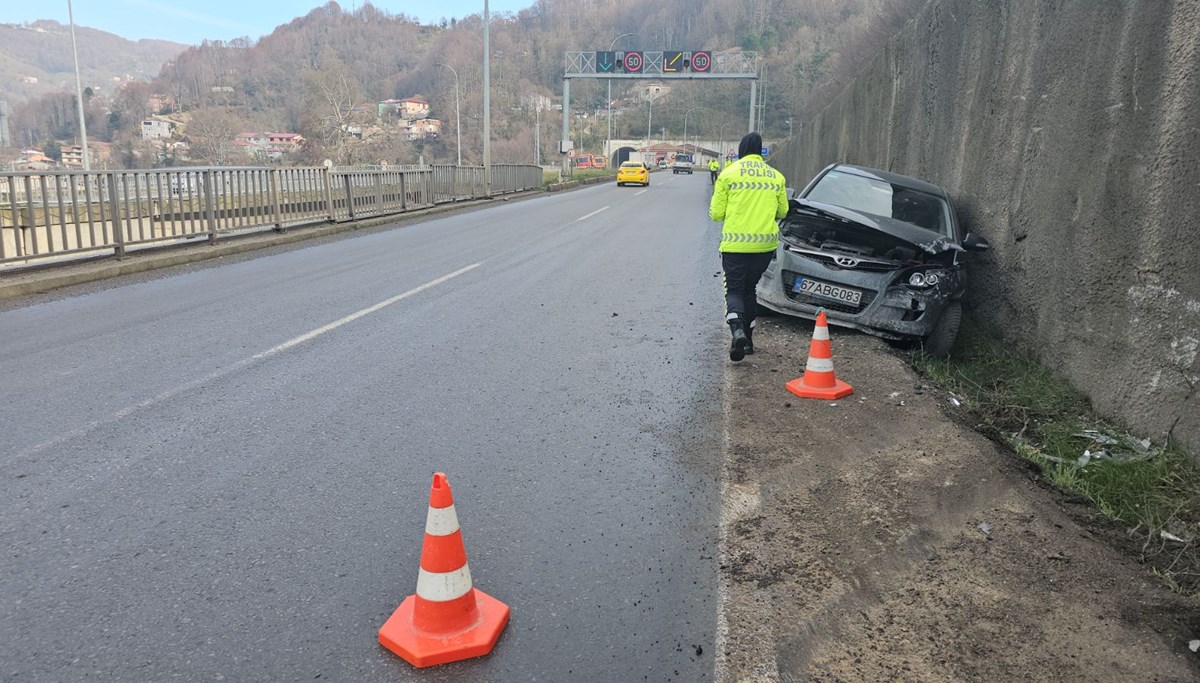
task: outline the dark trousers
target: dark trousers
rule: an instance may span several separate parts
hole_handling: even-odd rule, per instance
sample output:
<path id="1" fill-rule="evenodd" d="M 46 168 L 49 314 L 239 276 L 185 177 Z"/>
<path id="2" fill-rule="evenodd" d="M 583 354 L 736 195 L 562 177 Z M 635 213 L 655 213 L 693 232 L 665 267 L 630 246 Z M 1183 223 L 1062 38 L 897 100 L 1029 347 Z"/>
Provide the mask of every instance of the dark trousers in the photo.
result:
<path id="1" fill-rule="evenodd" d="M 762 253 L 721 253 L 724 274 L 727 315 L 735 314 L 747 325 L 756 318 L 757 310 L 756 287 L 774 255 L 774 251 Z"/>

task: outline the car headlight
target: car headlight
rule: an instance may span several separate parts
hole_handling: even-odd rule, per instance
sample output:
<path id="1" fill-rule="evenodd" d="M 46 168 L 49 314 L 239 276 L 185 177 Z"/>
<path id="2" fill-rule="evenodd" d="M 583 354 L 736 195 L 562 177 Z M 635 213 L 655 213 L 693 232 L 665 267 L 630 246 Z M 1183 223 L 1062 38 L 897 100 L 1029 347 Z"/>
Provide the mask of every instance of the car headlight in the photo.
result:
<path id="1" fill-rule="evenodd" d="M 947 277 L 947 272 L 939 270 L 919 270 L 911 273 L 907 282 L 908 286 L 919 289 L 935 287 Z"/>

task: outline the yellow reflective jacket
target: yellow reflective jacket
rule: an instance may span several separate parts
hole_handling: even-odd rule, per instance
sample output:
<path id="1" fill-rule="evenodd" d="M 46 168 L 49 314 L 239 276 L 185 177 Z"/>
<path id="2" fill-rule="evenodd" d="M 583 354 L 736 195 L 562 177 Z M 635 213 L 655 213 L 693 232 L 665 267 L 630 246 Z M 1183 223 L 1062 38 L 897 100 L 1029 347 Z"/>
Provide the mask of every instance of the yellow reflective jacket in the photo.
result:
<path id="1" fill-rule="evenodd" d="M 716 171 L 719 169 L 718 162 L 712 159 L 709 163 L 709 170 L 712 171 Z"/>
<path id="2" fill-rule="evenodd" d="M 759 155 L 747 155 L 726 166 L 717 179 L 711 200 L 709 215 L 712 221 L 724 222 L 719 251 L 730 253 L 761 253 L 775 250 L 778 245 L 778 220 L 784 217 L 788 210 L 785 179 L 781 173 L 766 164 Z"/>

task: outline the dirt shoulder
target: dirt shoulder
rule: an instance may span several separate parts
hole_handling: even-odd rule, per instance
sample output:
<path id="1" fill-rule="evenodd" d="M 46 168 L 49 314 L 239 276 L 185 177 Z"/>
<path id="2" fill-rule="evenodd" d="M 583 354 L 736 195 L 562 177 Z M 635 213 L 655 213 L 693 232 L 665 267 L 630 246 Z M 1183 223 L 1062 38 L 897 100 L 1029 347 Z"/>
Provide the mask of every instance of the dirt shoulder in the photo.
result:
<path id="1" fill-rule="evenodd" d="M 1169 591 L 1137 558 L 1131 539 L 1098 516 L 1088 503 L 1049 487 L 1028 464 L 971 429 L 943 391 L 923 387 L 902 356 L 870 336 L 833 329 L 834 364 L 839 377 L 856 387 L 853 396 L 834 402 L 798 399 L 785 390 L 784 383 L 803 373 L 812 324 L 776 316 L 764 320 L 754 339 L 761 352 L 730 368 L 723 555 L 721 562 L 723 636 L 717 653 L 720 678 L 731 681 L 873 681 L 1056 680 L 1200 681 L 1200 655 L 1189 651 L 1189 640 L 1200 638 L 1200 604 Z"/>

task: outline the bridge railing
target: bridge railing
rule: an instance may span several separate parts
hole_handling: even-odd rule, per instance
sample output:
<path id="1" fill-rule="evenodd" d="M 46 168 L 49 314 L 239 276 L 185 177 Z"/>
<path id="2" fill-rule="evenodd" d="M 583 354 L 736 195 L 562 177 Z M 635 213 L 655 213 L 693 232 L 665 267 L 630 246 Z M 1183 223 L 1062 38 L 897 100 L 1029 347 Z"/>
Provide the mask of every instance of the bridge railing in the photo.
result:
<path id="1" fill-rule="evenodd" d="M 0 265 L 8 269 L 111 254 L 121 258 L 129 250 L 205 240 L 213 243 L 226 236 L 264 230 L 279 230 L 317 223 L 352 221 L 403 213 L 440 204 L 485 196 L 484 166 L 405 166 L 401 167 L 321 168 L 210 167 L 153 170 L 0 172 Z M 543 178 L 540 167 L 531 165 L 492 165 L 492 195 L 539 189 Z"/>

